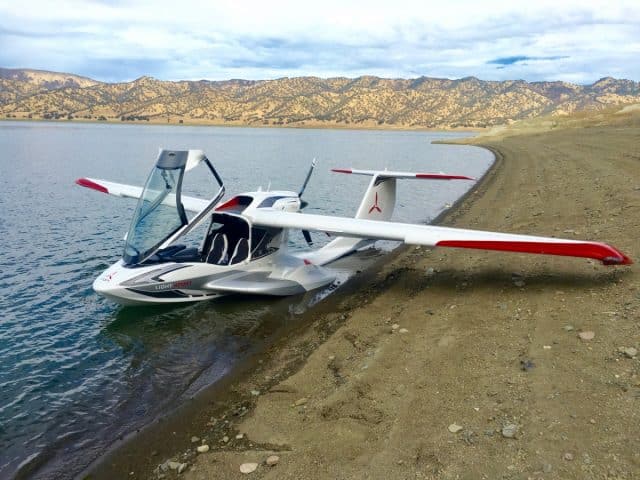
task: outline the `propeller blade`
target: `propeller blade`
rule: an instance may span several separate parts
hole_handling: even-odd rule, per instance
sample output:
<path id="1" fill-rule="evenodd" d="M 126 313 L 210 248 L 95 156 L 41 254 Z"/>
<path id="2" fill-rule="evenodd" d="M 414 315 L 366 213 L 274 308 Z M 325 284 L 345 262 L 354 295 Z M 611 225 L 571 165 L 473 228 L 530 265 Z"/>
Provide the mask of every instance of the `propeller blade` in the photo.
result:
<path id="1" fill-rule="evenodd" d="M 306 177 L 300 190 L 298 194 L 299 197 L 301 197 L 305 190 L 311 176 L 316 164 L 316 160 L 315 157 L 312 161 L 311 165 Z"/>
<path id="2" fill-rule="evenodd" d="M 308 245 L 311 246 L 313 245 L 313 241 L 311 237 L 310 232 L 307 230 L 302 230 L 302 233 Z"/>

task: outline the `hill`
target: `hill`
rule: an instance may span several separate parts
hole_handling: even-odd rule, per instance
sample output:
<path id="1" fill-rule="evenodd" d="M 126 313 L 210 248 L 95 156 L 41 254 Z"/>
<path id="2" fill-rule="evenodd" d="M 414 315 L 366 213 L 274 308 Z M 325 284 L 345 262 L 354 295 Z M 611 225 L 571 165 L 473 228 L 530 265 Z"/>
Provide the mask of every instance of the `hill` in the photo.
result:
<path id="1" fill-rule="evenodd" d="M 605 109 L 609 107 L 640 102 L 640 82 L 605 77 L 590 85 L 579 85 L 563 82 L 485 81 L 470 77 L 455 80 L 423 77 L 412 79 L 387 79 L 370 76 L 354 78 L 332 78 L 302 77 L 255 81 L 239 80 L 217 81 L 164 81 L 146 77 L 123 83 L 104 83 L 71 74 L 26 70 L 0 69 L 0 118 L 67 119 L 215 124 L 256 125 L 324 126 L 424 128 L 486 127 L 544 115 L 562 116 L 576 111 Z"/>

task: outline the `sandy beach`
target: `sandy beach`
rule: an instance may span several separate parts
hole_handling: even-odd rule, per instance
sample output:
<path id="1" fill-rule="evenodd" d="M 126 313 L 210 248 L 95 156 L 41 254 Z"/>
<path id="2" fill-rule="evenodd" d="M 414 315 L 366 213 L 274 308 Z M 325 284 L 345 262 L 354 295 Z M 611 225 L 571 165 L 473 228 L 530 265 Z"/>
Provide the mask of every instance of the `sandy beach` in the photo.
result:
<path id="1" fill-rule="evenodd" d="M 191 414 L 152 428 L 94 469 L 94 478 L 177 478 L 192 480 L 220 478 L 319 479 L 374 479 L 585 478 L 633 479 L 640 473 L 640 359 L 640 277 L 637 266 L 610 268 L 583 259 L 451 249 L 405 248 L 368 277 L 352 282 L 344 293 L 314 311 L 308 324 L 291 332 L 230 382 L 192 403 Z M 615 245 L 634 260 L 640 259 L 640 122 L 637 111 L 624 114 L 535 127 L 528 125 L 471 140 L 495 152 L 498 162 L 481 183 L 439 222 L 443 225 L 603 241 Z M 242 474 L 241 464 L 258 463 L 253 474 Z M 264 464 L 270 455 L 279 457 L 275 466 Z M 209 446 L 207 453 L 195 453 L 202 444 Z"/>

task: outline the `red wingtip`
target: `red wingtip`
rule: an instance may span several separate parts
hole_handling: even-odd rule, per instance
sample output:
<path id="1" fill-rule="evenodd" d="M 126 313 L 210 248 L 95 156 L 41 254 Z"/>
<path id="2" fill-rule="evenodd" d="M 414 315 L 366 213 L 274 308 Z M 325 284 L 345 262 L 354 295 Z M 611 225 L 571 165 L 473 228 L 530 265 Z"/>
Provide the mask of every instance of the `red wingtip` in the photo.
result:
<path id="1" fill-rule="evenodd" d="M 605 265 L 629 265 L 633 263 L 631 259 L 615 248 L 605 243 L 593 242 L 555 242 L 533 241 L 495 241 L 473 240 L 442 240 L 437 242 L 436 246 L 490 250 L 565 256 L 590 258 L 599 260 Z"/>
<path id="2" fill-rule="evenodd" d="M 76 184 L 84 187 L 93 189 L 108 194 L 109 192 L 107 188 L 86 178 L 80 178 L 75 181 Z"/>
<path id="3" fill-rule="evenodd" d="M 331 169 L 331 171 L 339 173 L 345 173 L 350 174 L 352 173 L 352 169 L 345 169 L 333 168 L 335 169 Z"/>
<path id="4" fill-rule="evenodd" d="M 621 252 L 617 250 L 612 247 L 612 249 L 616 251 L 618 255 L 604 258 L 602 261 L 603 265 L 630 265 L 634 263 L 630 258 Z"/>

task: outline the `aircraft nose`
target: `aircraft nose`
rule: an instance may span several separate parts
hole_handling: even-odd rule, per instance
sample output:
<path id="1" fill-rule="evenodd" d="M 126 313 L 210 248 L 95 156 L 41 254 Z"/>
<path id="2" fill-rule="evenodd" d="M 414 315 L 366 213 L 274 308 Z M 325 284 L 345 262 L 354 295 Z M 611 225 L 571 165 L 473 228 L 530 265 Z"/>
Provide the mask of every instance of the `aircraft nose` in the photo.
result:
<path id="1" fill-rule="evenodd" d="M 107 294 L 117 289 L 118 287 L 118 282 L 111 278 L 108 272 L 105 272 L 95 279 L 92 286 L 95 292 L 101 294 Z"/>
<path id="2" fill-rule="evenodd" d="M 98 293 L 103 293 L 108 290 L 108 283 L 103 280 L 101 276 L 94 280 L 92 287 L 95 292 Z"/>

